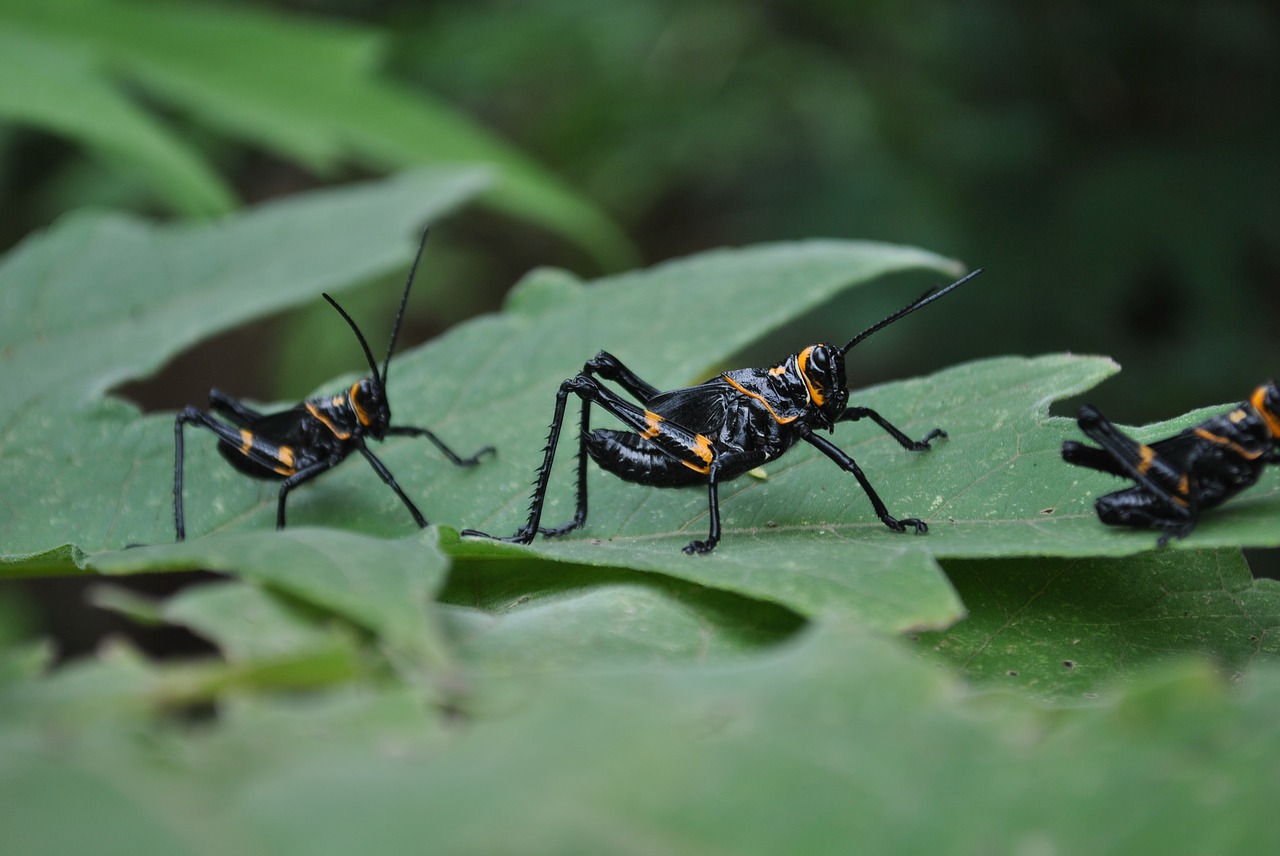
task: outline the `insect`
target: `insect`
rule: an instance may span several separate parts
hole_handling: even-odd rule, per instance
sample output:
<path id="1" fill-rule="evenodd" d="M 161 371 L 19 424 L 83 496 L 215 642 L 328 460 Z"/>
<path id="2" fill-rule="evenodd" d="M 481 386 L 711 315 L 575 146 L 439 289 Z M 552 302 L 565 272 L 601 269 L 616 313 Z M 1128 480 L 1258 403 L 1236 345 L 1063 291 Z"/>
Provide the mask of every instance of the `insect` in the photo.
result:
<path id="1" fill-rule="evenodd" d="M 1256 388 L 1249 399 L 1225 414 L 1214 416 L 1171 437 L 1147 445 L 1138 442 L 1113 425 L 1097 409 L 1087 405 L 1079 409 L 1077 424 L 1101 449 L 1070 440 L 1063 443 L 1062 454 L 1065 461 L 1135 481 L 1135 486 L 1098 497 L 1094 505 L 1101 521 L 1108 525 L 1163 530 L 1156 544 L 1163 547 L 1172 537 L 1185 538 L 1195 527 L 1202 511 L 1216 506 L 1255 483 L 1266 465 L 1280 463 L 1280 391 L 1273 380 Z"/>
<path id="2" fill-rule="evenodd" d="M 217 389 L 209 391 L 209 413 L 188 405 L 175 419 L 174 515 L 177 541 L 185 538 L 183 499 L 184 427 L 189 424 L 211 430 L 218 438 L 218 451 L 238 471 L 255 478 L 280 481 L 277 510 L 277 530 L 286 527 L 286 499 L 292 489 L 337 466 L 355 450 L 361 453 L 384 483 L 396 493 L 420 528 L 428 523 L 385 466 L 366 444 L 366 439 L 381 440 L 389 436 L 422 436 L 434 443 L 455 466 L 474 466 L 482 455 L 495 450 L 487 445 L 469 458 L 461 458 L 427 428 L 391 424 L 391 413 L 386 391 L 389 364 L 416 271 L 429 231 L 424 231 L 396 315 L 384 363 L 380 372 L 367 342 L 353 319 L 329 294 L 322 295 L 352 329 L 360 344 L 372 373 L 339 394 L 308 399 L 285 411 L 261 414 Z"/>
<path id="3" fill-rule="evenodd" d="M 696 386 L 663 392 L 639 378 L 619 360 L 603 350 L 584 365 L 582 372 L 562 383 L 557 394 L 552 424 L 525 526 L 504 541 L 529 544 L 537 534 L 560 536 L 584 525 L 587 517 L 587 456 L 606 471 L 626 481 L 656 487 L 707 485 L 710 527 L 706 540 L 694 540 L 682 549 L 689 555 L 712 552 L 721 537 L 718 486 L 779 457 L 800 440 L 812 445 L 857 479 L 882 523 L 896 531 L 927 532 L 927 524 L 915 518 L 898 519 L 892 516 L 854 459 L 817 432 L 833 430 L 838 422 L 872 419 L 906 450 L 923 451 L 946 432 L 936 428 L 919 440 L 913 440 L 871 408 L 849 406 L 844 361 L 846 353 L 865 338 L 954 290 L 977 274 L 980 269 L 941 290 L 933 290 L 854 337 L 842 347 L 814 343 L 772 367 L 731 370 Z M 582 399 L 575 515 L 569 523 L 553 528 L 539 527 L 548 485 L 570 393 Z M 595 403 L 631 430 L 590 430 L 590 409 Z M 600 382 L 613 381 L 639 403 L 630 402 Z M 496 537 L 474 530 L 464 530 L 465 535 Z"/>

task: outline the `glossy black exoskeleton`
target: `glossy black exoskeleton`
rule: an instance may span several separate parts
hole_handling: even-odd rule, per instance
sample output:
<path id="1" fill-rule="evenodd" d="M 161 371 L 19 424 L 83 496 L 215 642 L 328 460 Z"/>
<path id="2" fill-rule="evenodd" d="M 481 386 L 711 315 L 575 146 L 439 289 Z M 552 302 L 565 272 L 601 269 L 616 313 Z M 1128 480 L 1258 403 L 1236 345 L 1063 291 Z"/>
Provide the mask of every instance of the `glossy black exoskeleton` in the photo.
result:
<path id="1" fill-rule="evenodd" d="M 218 437 L 218 451 L 236 470 L 255 478 L 280 481 L 277 509 L 277 529 L 284 529 L 286 501 L 289 491 L 340 464 L 354 450 L 362 454 L 383 482 L 396 493 L 420 528 L 428 523 L 377 456 L 367 447 L 366 440 L 382 440 L 389 436 L 422 436 L 433 442 L 455 466 L 473 466 L 482 454 L 494 452 L 492 447 L 485 447 L 469 458 L 461 458 L 426 428 L 392 425 L 386 386 L 389 365 L 413 280 L 428 235 L 424 232 L 399 305 L 383 366 L 380 372 L 369 346 L 355 322 L 329 294 L 322 295 L 354 331 L 372 373 L 339 394 L 308 399 L 285 411 L 263 414 L 214 388 L 209 395 L 210 413 L 188 406 L 175 419 L 174 515 L 177 541 L 185 538 L 183 499 L 184 426 L 188 424 L 210 430 Z"/>
<path id="2" fill-rule="evenodd" d="M 893 518 L 853 458 L 816 432 L 833 430 L 837 422 L 872 419 L 908 451 L 925 451 L 933 439 L 947 435 L 937 428 L 919 440 L 911 439 L 873 409 L 848 405 L 844 355 L 864 338 L 954 290 L 981 271 L 976 271 L 943 289 L 930 292 L 853 338 L 842 347 L 815 343 L 774 366 L 729 371 L 696 386 L 663 392 L 642 380 L 615 357 L 604 351 L 585 364 L 581 373 L 561 383 L 542 465 L 539 469 L 526 525 L 504 541 L 529 544 L 537 533 L 556 537 L 583 526 L 587 516 L 587 457 L 623 480 L 656 487 L 708 486 L 710 529 L 707 539 L 693 541 L 684 548 L 685 553 L 709 553 L 721 538 L 718 486 L 775 459 L 803 439 L 857 479 L 881 521 L 894 531 L 928 531 L 923 520 Z M 570 393 L 582 399 L 575 516 L 569 523 L 553 528 L 539 527 L 553 462 Z M 595 403 L 631 430 L 590 429 L 590 408 Z M 639 403 L 632 403 L 602 384 L 601 380 L 613 381 Z M 475 530 L 465 530 L 464 535 L 495 537 Z"/>
<path id="3" fill-rule="evenodd" d="M 1066 440 L 1061 449 L 1065 461 L 1135 481 L 1135 486 L 1098 497 L 1094 505 L 1101 521 L 1108 525 L 1162 530 L 1156 544 L 1163 547 L 1172 537 L 1185 538 L 1197 524 L 1202 511 L 1215 507 L 1255 483 L 1267 464 L 1280 464 L 1280 391 L 1273 380 L 1258 387 L 1247 400 L 1226 413 L 1211 418 L 1163 440 L 1143 445 L 1117 428 L 1095 408 L 1086 405 L 1078 411 L 1078 425 L 1100 448 Z"/>

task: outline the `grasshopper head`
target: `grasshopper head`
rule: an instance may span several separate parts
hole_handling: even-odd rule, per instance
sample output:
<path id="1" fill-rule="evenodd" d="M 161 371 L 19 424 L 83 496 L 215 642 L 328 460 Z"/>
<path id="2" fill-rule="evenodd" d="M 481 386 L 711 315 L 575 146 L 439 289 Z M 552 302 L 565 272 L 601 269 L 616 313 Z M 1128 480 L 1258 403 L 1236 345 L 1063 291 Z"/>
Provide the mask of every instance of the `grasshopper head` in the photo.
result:
<path id="1" fill-rule="evenodd" d="M 1256 389 L 1251 398 L 1250 402 L 1263 418 L 1271 434 L 1272 439 L 1275 443 L 1280 444 L 1280 390 L 1275 381 L 1269 381 Z"/>
<path id="2" fill-rule="evenodd" d="M 384 385 L 375 377 L 367 377 L 354 384 L 348 393 L 351 406 L 366 435 L 379 440 L 384 437 L 391 422 L 391 413 Z"/>
<path id="3" fill-rule="evenodd" d="M 806 387 L 810 405 L 814 407 L 819 415 L 820 427 L 832 428 L 846 409 L 849 397 L 842 350 L 826 344 L 819 343 L 807 347 L 797 355 L 797 367 Z"/>

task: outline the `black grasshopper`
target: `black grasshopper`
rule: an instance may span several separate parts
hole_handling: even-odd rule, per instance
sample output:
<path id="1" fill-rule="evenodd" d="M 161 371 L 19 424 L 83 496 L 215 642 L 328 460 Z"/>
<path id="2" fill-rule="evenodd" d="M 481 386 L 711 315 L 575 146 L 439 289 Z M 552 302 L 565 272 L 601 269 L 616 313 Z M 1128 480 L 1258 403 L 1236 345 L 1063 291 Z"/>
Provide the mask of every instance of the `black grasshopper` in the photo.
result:
<path id="1" fill-rule="evenodd" d="M 915 518 L 900 519 L 893 517 L 853 458 L 816 432 L 833 431 L 837 422 L 872 419 L 906 450 L 925 451 L 933 439 L 947 436 L 941 429 L 934 429 L 919 440 L 911 439 L 873 409 L 848 405 L 844 355 L 864 338 L 954 290 L 981 271 L 975 271 L 944 289 L 930 292 L 849 340 L 843 347 L 814 343 L 772 367 L 732 370 L 694 387 L 662 391 L 643 381 L 614 356 L 602 351 L 584 365 L 582 372 L 560 384 L 543 462 L 538 471 L 528 519 L 522 528 L 504 541 L 529 544 L 537 533 L 557 537 L 584 525 L 587 515 L 587 457 L 623 480 L 656 487 L 708 486 L 710 529 L 707 539 L 690 542 L 683 550 L 689 554 L 710 552 L 721 538 L 718 486 L 781 456 L 800 440 L 808 442 L 857 479 L 882 523 L 896 531 L 927 532 L 926 523 Z M 582 399 L 575 516 L 569 523 L 550 529 L 539 525 L 569 394 Z M 597 404 L 631 430 L 590 430 L 590 405 Z M 600 380 L 614 381 L 639 404 L 630 402 L 603 385 Z M 465 530 L 464 535 L 495 537 L 475 530 Z"/>
<path id="2" fill-rule="evenodd" d="M 1103 524 L 1161 530 L 1157 545 L 1163 546 L 1173 537 L 1183 538 L 1194 529 L 1202 511 L 1215 507 L 1256 482 L 1266 465 L 1280 463 L 1280 391 L 1273 380 L 1256 388 L 1247 402 L 1163 440 L 1143 445 L 1124 433 L 1090 405 L 1079 408 L 1078 426 L 1099 448 L 1072 441 L 1063 442 L 1062 455 L 1065 461 L 1135 481 L 1135 486 L 1098 497 L 1094 506 Z"/>
<path id="3" fill-rule="evenodd" d="M 399 304 L 383 366 L 380 372 L 365 338 L 348 313 L 328 294 L 323 295 L 356 334 L 372 373 L 339 394 L 308 399 L 285 411 L 263 414 L 214 388 L 209 392 L 210 413 L 188 405 L 175 420 L 174 516 L 177 540 L 185 539 L 183 500 L 184 426 L 190 424 L 210 430 L 218 437 L 218 450 L 233 467 L 250 477 L 281 482 L 278 496 L 277 529 L 285 528 L 287 495 L 294 488 L 337 466 L 355 450 L 361 453 L 384 483 L 396 493 L 420 528 L 427 525 L 426 519 L 397 483 L 391 473 L 365 443 L 369 439 L 380 441 L 389 436 L 422 436 L 432 441 L 455 466 L 473 466 L 483 454 L 495 451 L 487 446 L 469 458 L 461 458 L 427 428 L 392 425 L 386 386 L 389 364 L 413 281 L 428 236 L 425 230 Z"/>

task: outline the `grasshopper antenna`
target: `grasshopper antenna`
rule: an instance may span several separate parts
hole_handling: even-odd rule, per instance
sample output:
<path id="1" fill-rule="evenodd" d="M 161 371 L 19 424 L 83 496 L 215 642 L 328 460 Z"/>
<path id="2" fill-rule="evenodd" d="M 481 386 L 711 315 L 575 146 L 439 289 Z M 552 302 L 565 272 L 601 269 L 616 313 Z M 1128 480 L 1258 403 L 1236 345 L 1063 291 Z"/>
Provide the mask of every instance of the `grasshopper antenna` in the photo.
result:
<path id="1" fill-rule="evenodd" d="M 323 293 L 322 297 L 337 311 L 353 330 L 364 352 L 374 378 L 378 379 L 378 369 L 368 344 L 355 322 L 343 308 L 327 293 Z"/>
<path id="2" fill-rule="evenodd" d="M 423 232 L 421 240 L 407 279 L 406 284 L 395 320 L 382 370 L 381 381 L 385 388 L 390 360 L 396 342 L 412 284 L 414 280 L 417 268 L 423 253 L 430 230 L 429 225 Z"/>
<path id="3" fill-rule="evenodd" d="M 417 266 L 423 252 L 429 228 L 424 232 L 410 272 L 393 327 L 385 362 L 380 373 L 367 341 L 351 316 L 327 293 L 323 293 L 322 297 L 338 312 L 354 332 L 361 346 L 371 371 L 371 375 L 384 389 L 391 356 L 406 306 L 410 287 L 413 281 Z"/>
<path id="4" fill-rule="evenodd" d="M 841 356 L 864 339 L 915 311 L 944 296 L 983 272 L 984 268 L 977 268 L 962 278 L 940 290 L 932 289 L 911 303 L 877 323 L 859 333 L 855 336 L 838 351 Z"/>

